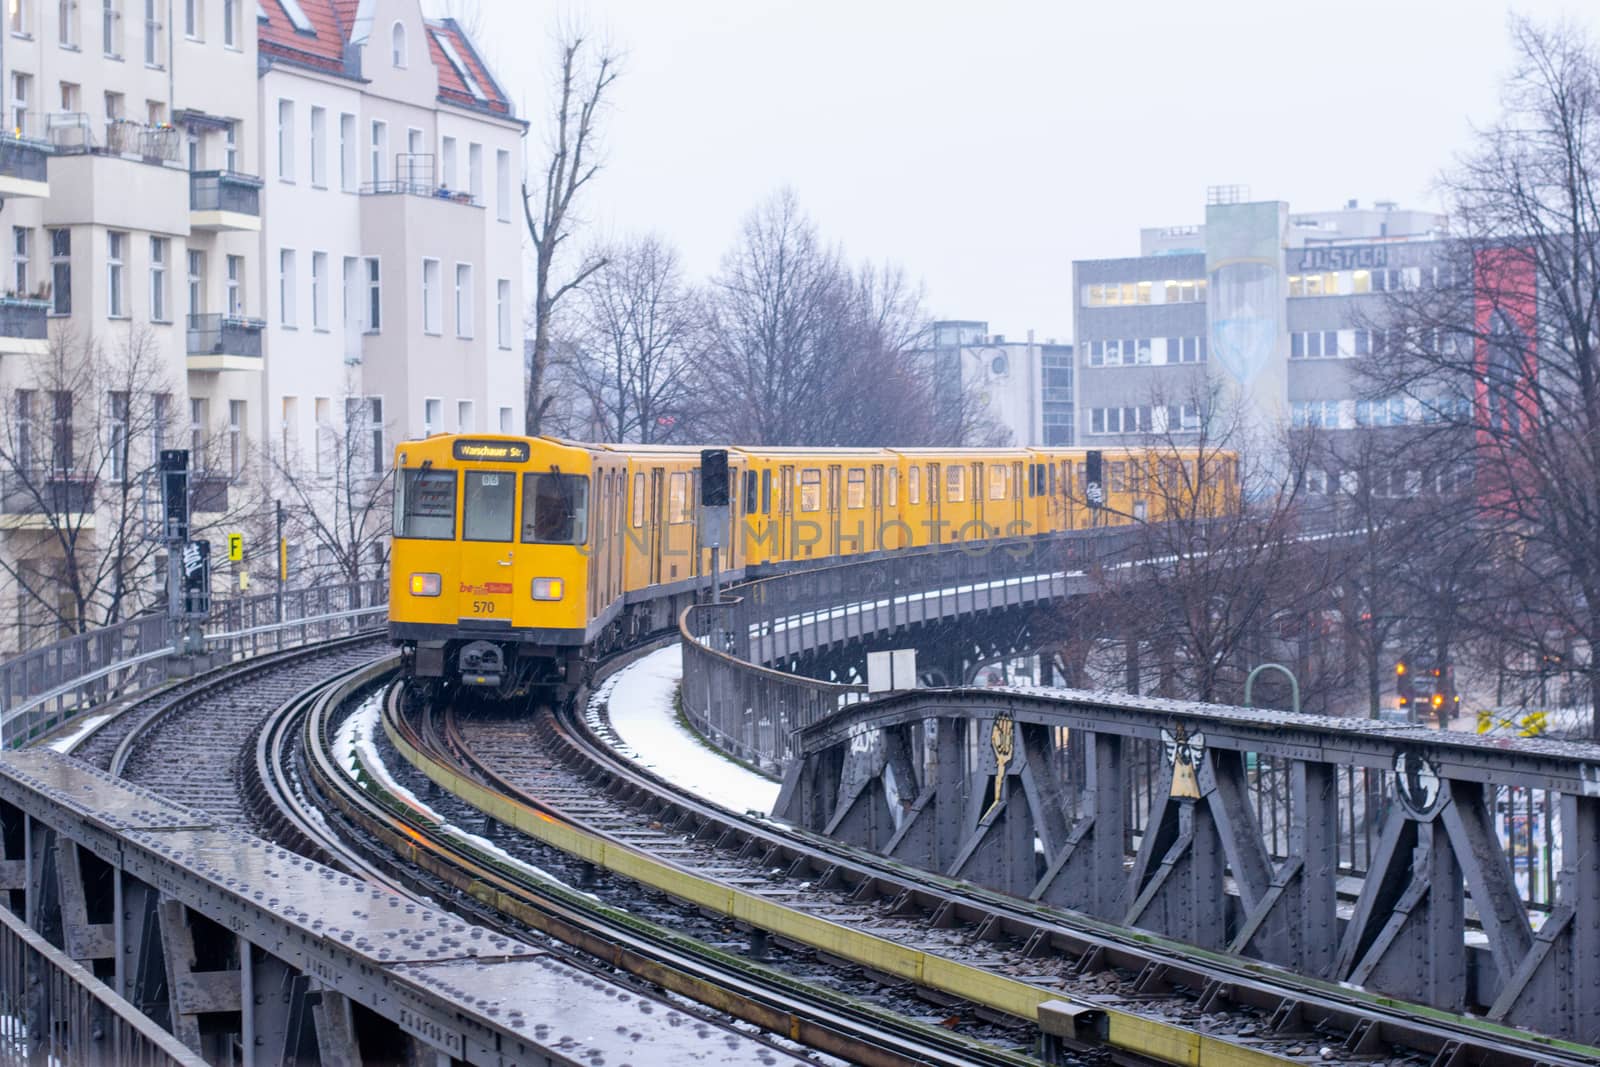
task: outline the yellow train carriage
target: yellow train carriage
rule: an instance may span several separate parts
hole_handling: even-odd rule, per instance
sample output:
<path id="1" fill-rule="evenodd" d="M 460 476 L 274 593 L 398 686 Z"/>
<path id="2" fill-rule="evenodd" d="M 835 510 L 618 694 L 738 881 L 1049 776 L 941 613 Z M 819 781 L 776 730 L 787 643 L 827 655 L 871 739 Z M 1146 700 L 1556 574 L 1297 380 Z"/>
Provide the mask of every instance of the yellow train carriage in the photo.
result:
<path id="1" fill-rule="evenodd" d="M 502 697 L 573 682 L 584 663 L 640 634 L 664 629 L 703 588 L 712 567 L 712 535 L 718 542 L 717 566 L 730 578 L 779 567 L 867 554 L 1163 519 L 1175 508 L 1207 514 L 1236 508 L 1240 489 L 1233 456 L 1134 449 L 1099 449 L 1100 507 L 1090 507 L 1088 449 L 727 449 L 727 536 L 700 529 L 702 452 L 680 446 L 588 445 L 543 438 L 485 435 L 406 442 L 396 449 L 396 496 L 390 609 L 392 639 L 402 647 L 412 676 L 495 688 Z"/>
<path id="2" fill-rule="evenodd" d="M 619 608 L 621 579 L 618 530 L 621 459 L 588 447 L 502 436 L 435 437 L 397 447 L 390 614 L 391 637 L 413 648 L 418 674 L 443 675 L 447 648 L 456 645 L 454 666 L 471 685 L 524 687 L 563 672 L 565 652 L 586 646 Z M 524 678 L 506 677 L 516 657 L 507 657 L 507 642 L 555 652 L 521 660 Z"/>

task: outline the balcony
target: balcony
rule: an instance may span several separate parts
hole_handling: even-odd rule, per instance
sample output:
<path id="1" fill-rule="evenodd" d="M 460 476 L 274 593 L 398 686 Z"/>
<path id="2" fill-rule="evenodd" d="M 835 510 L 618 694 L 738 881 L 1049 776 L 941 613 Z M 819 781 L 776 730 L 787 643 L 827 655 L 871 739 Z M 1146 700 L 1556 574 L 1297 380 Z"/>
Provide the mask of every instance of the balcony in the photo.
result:
<path id="1" fill-rule="evenodd" d="M 0 297 L 0 354 L 42 355 L 48 350 L 47 315 L 52 303 L 47 299 L 8 297 Z"/>
<path id="2" fill-rule="evenodd" d="M 257 177 L 226 170 L 192 171 L 190 179 L 190 230 L 211 231 L 259 231 L 261 227 L 260 214 L 260 192 L 263 182 Z"/>
<path id="3" fill-rule="evenodd" d="M 226 475 L 205 472 L 191 473 L 189 481 L 191 513 L 223 514 L 227 512 L 229 503 L 229 488 L 232 480 Z"/>
<path id="4" fill-rule="evenodd" d="M 48 149 L 46 145 L 19 136 L 3 135 L 0 139 L 0 197 L 7 198 L 19 197 L 41 198 L 49 196 L 47 168 Z"/>
<path id="5" fill-rule="evenodd" d="M 45 470 L 0 473 L 0 529 L 48 529 L 64 520 L 77 529 L 93 528 L 93 485 L 89 479 L 76 473 Z"/>
<path id="6" fill-rule="evenodd" d="M 244 371 L 260 371 L 262 366 L 262 339 L 265 323 L 261 320 L 214 314 L 189 315 L 187 334 L 187 369 L 192 372 Z"/>
<path id="7" fill-rule="evenodd" d="M 402 154 L 396 156 L 394 164 L 395 179 L 365 183 L 359 190 L 362 196 L 411 196 L 483 208 L 482 202 L 467 190 L 448 188 L 435 180 L 434 157 L 430 154 Z"/>

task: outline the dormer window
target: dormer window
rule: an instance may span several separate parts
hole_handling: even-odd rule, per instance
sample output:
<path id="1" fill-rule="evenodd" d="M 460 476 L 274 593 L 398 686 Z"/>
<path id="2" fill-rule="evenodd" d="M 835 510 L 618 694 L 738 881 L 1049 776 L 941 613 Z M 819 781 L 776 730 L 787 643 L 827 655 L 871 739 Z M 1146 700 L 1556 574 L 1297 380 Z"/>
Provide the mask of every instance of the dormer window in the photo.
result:
<path id="1" fill-rule="evenodd" d="M 405 27 L 402 22 L 396 21 L 393 25 L 391 34 L 392 42 L 392 65 L 396 68 L 405 68 L 407 64 L 407 43 Z"/>

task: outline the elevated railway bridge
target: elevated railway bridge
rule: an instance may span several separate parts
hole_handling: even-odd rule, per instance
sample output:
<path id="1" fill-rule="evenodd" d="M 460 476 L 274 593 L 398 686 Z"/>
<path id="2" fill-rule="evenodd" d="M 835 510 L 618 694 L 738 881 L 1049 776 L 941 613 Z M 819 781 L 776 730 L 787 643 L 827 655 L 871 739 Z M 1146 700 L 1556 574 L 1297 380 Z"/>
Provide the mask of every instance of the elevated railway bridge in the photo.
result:
<path id="1" fill-rule="evenodd" d="M 628 766 L 587 765 L 574 785 L 524 801 L 514 772 L 460 762 L 468 731 L 413 724 L 391 698 L 366 739 L 346 725 L 375 710 L 392 666 L 374 641 L 382 594 L 360 589 L 302 594 L 280 619 L 271 599 L 213 618 L 202 673 L 165 652 L 160 627 L 139 621 L 0 664 L 0 891 L 0 1003 L 13 1059 L 70 1063 L 372 1062 L 432 1055 L 469 1063 L 787 1062 L 795 1049 L 651 996 L 661 987 L 717 1006 L 715 1010 L 861 1062 L 1094 1062 L 1287 1062 L 1582 1063 L 1600 1054 L 1600 748 L 1094 692 L 966 687 L 977 664 L 1039 650 L 1036 621 L 1124 560 L 1125 531 L 1065 535 L 1042 553 L 935 551 L 753 578 L 680 617 L 683 713 L 707 739 L 782 779 L 775 820 L 742 817 L 677 796 Z M 745 990 L 750 973 L 708 972 L 627 936 L 575 932 L 583 896 L 607 897 L 613 879 L 688 903 L 680 930 L 711 914 L 748 932 L 751 961 L 806 947 L 957 1005 L 1002 1027 L 948 1043 L 890 1020 L 904 1005 L 844 1008 Z M 154 745 L 182 745 L 186 707 L 235 708 L 261 705 L 214 753 L 224 785 L 175 803 L 191 774 L 128 782 Z M 924 686 L 872 695 L 859 680 L 868 651 L 917 647 Z M 511 875 L 565 855 L 580 891 L 519 905 Z M 342 762 L 367 791 L 294 816 L 294 794 Z M 584 727 L 548 716 L 552 775 Z M 387 863 L 335 840 L 350 825 L 389 845 Z M 547 935 L 604 955 L 606 974 L 571 959 Z M 468 841 L 479 866 L 444 856 L 439 835 Z M 271 766 L 295 730 L 307 739 L 303 753 Z M 102 770 L 43 750 L 46 743 L 81 751 Z M 609 831 L 584 792 L 612 797 Z M 511 856 L 510 834 L 554 851 Z M 652 826 L 672 859 L 651 859 L 644 839 Z M 207 689 L 255 663 L 254 682 Z M 804 891 L 769 883 L 781 869 Z"/>

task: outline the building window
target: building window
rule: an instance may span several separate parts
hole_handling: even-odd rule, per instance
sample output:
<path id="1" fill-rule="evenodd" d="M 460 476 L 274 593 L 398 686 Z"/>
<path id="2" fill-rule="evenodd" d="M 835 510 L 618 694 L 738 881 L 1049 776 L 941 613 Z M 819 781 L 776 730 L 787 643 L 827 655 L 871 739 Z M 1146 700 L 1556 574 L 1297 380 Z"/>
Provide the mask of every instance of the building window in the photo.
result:
<path id="1" fill-rule="evenodd" d="M 513 410 L 510 406 L 501 406 L 499 409 L 499 432 L 505 434 L 509 434 L 513 432 L 512 426 Z"/>
<path id="2" fill-rule="evenodd" d="M 422 285 L 423 327 L 425 333 L 437 334 L 441 331 L 440 321 L 441 317 L 440 262 L 436 259 L 424 259 L 422 266 Z"/>
<path id="3" fill-rule="evenodd" d="M 227 272 L 226 284 L 227 288 L 226 300 L 227 312 L 230 316 L 238 317 L 244 314 L 245 308 L 243 297 L 243 282 L 244 264 L 242 256 L 228 255 L 226 264 Z"/>
<path id="4" fill-rule="evenodd" d="M 327 254 L 322 252 L 313 252 L 311 262 L 312 299 L 312 327 L 317 330 L 327 330 Z"/>
<path id="5" fill-rule="evenodd" d="M 70 315 L 72 308 L 71 293 L 72 289 L 70 256 L 71 252 L 71 230 L 66 228 L 48 230 L 51 244 L 51 313 L 57 315 Z"/>
<path id="6" fill-rule="evenodd" d="M 347 256 L 342 259 L 341 288 L 341 325 L 347 340 L 347 357 L 359 356 L 359 342 L 352 344 L 348 339 L 358 335 L 361 331 L 359 289 L 361 283 L 360 274 L 360 260 L 356 257 Z"/>
<path id="7" fill-rule="evenodd" d="M 496 308 L 497 334 L 497 346 L 504 350 L 511 348 L 511 283 L 509 279 L 499 279 L 496 286 L 497 296 Z"/>
<path id="8" fill-rule="evenodd" d="M 31 97 L 32 75 L 14 72 L 12 88 L 12 128 L 15 135 L 19 137 L 32 135 L 33 131 L 29 122 L 28 108 Z"/>
<path id="9" fill-rule="evenodd" d="M 355 191 L 357 183 L 357 163 L 356 118 L 350 114 L 340 114 L 339 125 L 340 188 L 344 191 Z"/>
<path id="10" fill-rule="evenodd" d="M 291 249 L 280 249 L 280 322 L 283 326 L 293 328 L 296 324 L 295 292 L 296 288 L 296 252 Z"/>
<path id="11" fill-rule="evenodd" d="M 77 48 L 76 19 L 76 0 L 58 0 L 58 41 L 61 47 L 70 48 Z"/>
<path id="12" fill-rule="evenodd" d="M 171 409 L 171 395 L 166 393 L 152 393 L 151 398 L 151 408 L 150 441 L 152 458 L 158 458 L 161 451 L 165 448 L 167 437 L 166 431 Z"/>
<path id="13" fill-rule="evenodd" d="M 407 36 L 405 28 L 402 22 L 397 21 L 392 24 L 391 35 L 391 55 L 393 67 L 402 69 L 407 67 L 408 61 Z"/>
<path id="14" fill-rule="evenodd" d="M 204 292 L 204 251 L 189 250 L 187 256 L 188 314 L 192 325 L 195 316 L 203 314 L 205 309 Z"/>
<path id="15" fill-rule="evenodd" d="M 160 45 L 162 28 L 158 15 L 158 0 L 145 0 L 144 9 L 144 62 L 149 66 L 159 66 L 161 59 Z"/>
<path id="16" fill-rule="evenodd" d="M 50 391 L 52 414 L 51 430 L 52 466 L 59 470 L 68 470 L 73 466 L 75 441 L 73 420 L 74 412 L 74 394 L 68 390 Z"/>
<path id="17" fill-rule="evenodd" d="M 474 406 L 471 400 L 458 400 L 458 431 L 464 433 L 476 431 L 474 420 Z"/>
<path id="18" fill-rule="evenodd" d="M 229 122 L 225 131 L 225 166 L 228 171 L 236 172 L 238 168 L 237 122 Z"/>
<path id="19" fill-rule="evenodd" d="M 277 129 L 278 177 L 286 181 L 294 181 L 294 104 L 291 100 L 279 99 L 277 109 Z"/>
<path id="20" fill-rule="evenodd" d="M 109 231 L 107 235 L 107 296 L 108 316 L 114 318 L 122 318 L 127 316 L 126 274 L 124 261 L 127 245 L 127 234 L 123 232 Z"/>
<path id="21" fill-rule="evenodd" d="M 102 0 L 102 35 L 103 53 L 110 57 L 117 57 L 119 53 L 117 46 L 116 35 L 117 24 L 121 14 L 116 7 L 116 0 Z"/>
<path id="22" fill-rule="evenodd" d="M 1290 333 L 1290 357 L 1294 359 L 1335 358 L 1348 354 L 1341 349 L 1338 330 L 1325 330 L 1323 331 L 1298 331 Z"/>
<path id="23" fill-rule="evenodd" d="M 441 158 L 441 175 L 440 184 L 445 188 L 455 191 L 458 187 L 457 180 L 457 143 L 454 137 L 446 136 L 442 138 Z"/>
<path id="24" fill-rule="evenodd" d="M 190 39 L 201 39 L 201 19 L 205 0 L 184 0 L 184 20 L 185 36 Z"/>
<path id="25" fill-rule="evenodd" d="M 13 283 L 13 292 L 18 298 L 29 295 L 31 231 L 28 227 L 13 227 L 14 264 Z"/>
<path id="26" fill-rule="evenodd" d="M 1154 432 L 1154 411 L 1150 405 L 1124 407 L 1098 408 L 1090 409 L 1090 434 L 1145 433 Z"/>
<path id="27" fill-rule="evenodd" d="M 313 186 L 321 188 L 326 186 L 326 112 L 324 108 L 313 106 L 310 111 L 310 181 Z"/>
<path id="28" fill-rule="evenodd" d="M 168 322 L 167 291 L 168 238 L 151 237 L 150 242 L 150 317 L 153 322 Z"/>
<path id="29" fill-rule="evenodd" d="M 468 189 L 474 203 L 482 205 L 484 193 L 483 184 L 483 152 L 482 145 L 477 143 L 469 143 L 468 150 Z"/>
<path id="30" fill-rule="evenodd" d="M 14 394 L 15 400 L 15 417 L 17 444 L 16 468 L 21 471 L 28 471 L 33 469 L 36 462 L 34 431 L 35 405 L 35 390 L 17 389 Z"/>
<path id="31" fill-rule="evenodd" d="M 375 186 L 383 183 L 386 179 L 387 133 L 386 122 L 375 120 L 371 124 L 371 155 L 370 166 L 371 180 Z"/>
<path id="32" fill-rule="evenodd" d="M 229 451 L 229 472 L 231 477 L 238 478 L 244 470 L 245 450 L 244 427 L 246 419 L 246 401 L 241 399 L 229 400 L 229 418 L 228 429 Z"/>
<path id="33" fill-rule="evenodd" d="M 206 457 L 207 403 L 205 399 L 190 399 L 190 464 L 193 471 L 199 472 L 207 469 Z"/>
<path id="34" fill-rule="evenodd" d="M 223 0 L 223 42 L 226 48 L 237 48 L 238 20 L 238 11 L 241 0 Z"/>
<path id="35" fill-rule="evenodd" d="M 126 481 L 128 467 L 130 394 L 125 391 L 112 391 L 107 394 L 107 444 L 111 462 L 112 479 L 119 483 Z"/>
<path id="36" fill-rule="evenodd" d="M 372 473 L 381 474 L 385 470 L 387 458 L 384 453 L 383 402 L 380 397 L 370 397 L 368 401 L 368 414 L 372 453 Z"/>
<path id="37" fill-rule="evenodd" d="M 473 291 L 473 266 L 466 264 L 456 264 L 455 271 L 454 304 L 456 337 L 469 338 L 474 336 Z"/>
<path id="38" fill-rule="evenodd" d="M 428 436 L 441 431 L 442 413 L 442 400 L 430 398 L 425 400 L 424 409 L 424 436 Z"/>
<path id="39" fill-rule="evenodd" d="M 366 261 L 367 297 L 365 333 L 380 333 L 382 322 L 381 284 L 380 263 L 378 257 L 368 257 Z"/>
<path id="40" fill-rule="evenodd" d="M 504 150 L 496 150 L 496 210 L 499 221 L 510 221 L 512 192 L 511 177 L 511 157 L 509 152 Z"/>

